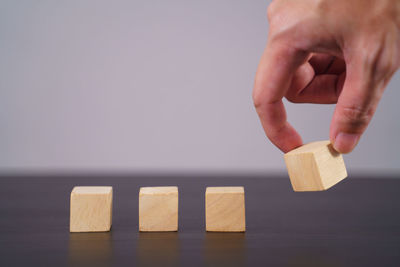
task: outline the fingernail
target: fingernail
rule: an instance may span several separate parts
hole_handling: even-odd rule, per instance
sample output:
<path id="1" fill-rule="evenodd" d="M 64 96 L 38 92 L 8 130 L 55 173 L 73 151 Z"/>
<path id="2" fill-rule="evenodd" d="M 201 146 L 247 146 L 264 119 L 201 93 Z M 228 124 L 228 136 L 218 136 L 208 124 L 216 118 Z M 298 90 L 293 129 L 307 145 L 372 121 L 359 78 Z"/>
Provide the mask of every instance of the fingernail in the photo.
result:
<path id="1" fill-rule="evenodd" d="M 348 153 L 352 151 L 357 144 L 360 137 L 360 134 L 352 134 L 340 132 L 336 137 L 335 141 L 333 145 L 334 149 L 341 153 Z"/>

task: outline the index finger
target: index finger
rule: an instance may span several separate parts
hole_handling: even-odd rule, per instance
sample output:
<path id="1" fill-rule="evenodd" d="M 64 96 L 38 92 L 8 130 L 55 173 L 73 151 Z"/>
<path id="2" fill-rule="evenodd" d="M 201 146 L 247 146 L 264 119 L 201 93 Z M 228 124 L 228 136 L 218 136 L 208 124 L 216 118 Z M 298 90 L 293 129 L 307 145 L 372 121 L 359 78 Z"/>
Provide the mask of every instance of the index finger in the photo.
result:
<path id="1" fill-rule="evenodd" d="M 300 136 L 297 132 L 287 121 L 286 111 L 283 104 L 282 99 L 288 90 L 294 74 L 298 67 L 306 61 L 308 53 L 296 49 L 288 45 L 272 41 L 269 41 L 265 50 L 262 56 L 257 70 L 253 92 L 253 98 L 255 106 L 265 132 L 270 141 L 285 153 L 297 147 L 302 145 L 302 140 Z"/>

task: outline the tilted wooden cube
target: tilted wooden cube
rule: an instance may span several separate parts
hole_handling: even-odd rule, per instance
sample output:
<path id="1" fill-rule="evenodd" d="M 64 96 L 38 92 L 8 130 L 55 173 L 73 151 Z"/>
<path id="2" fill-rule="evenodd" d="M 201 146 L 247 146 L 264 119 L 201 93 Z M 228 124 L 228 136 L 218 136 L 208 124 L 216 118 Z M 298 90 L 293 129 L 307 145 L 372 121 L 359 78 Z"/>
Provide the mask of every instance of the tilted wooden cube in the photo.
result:
<path id="1" fill-rule="evenodd" d="M 206 187 L 206 231 L 219 232 L 243 232 L 246 230 L 245 217 L 245 204 L 244 187 Z"/>
<path id="2" fill-rule="evenodd" d="M 81 186 L 77 187 L 74 187 L 71 193 L 70 202 L 70 232 L 101 232 L 110 231 L 112 220 L 112 194 L 113 192 L 112 187 L 106 186 Z"/>
<path id="3" fill-rule="evenodd" d="M 178 231 L 178 188 L 173 186 L 166 186 L 164 187 L 144 187 L 140 188 L 139 197 L 139 231 L 148 232 L 157 231 L 155 232 L 168 231 Z"/>
<path id="4" fill-rule="evenodd" d="M 288 171 L 292 186 L 294 191 L 319 191 L 326 190 L 347 177 L 347 171 L 341 154 L 334 150 L 334 149 L 329 141 L 319 141 L 307 144 L 293 150 L 285 154 L 284 157 Z"/>

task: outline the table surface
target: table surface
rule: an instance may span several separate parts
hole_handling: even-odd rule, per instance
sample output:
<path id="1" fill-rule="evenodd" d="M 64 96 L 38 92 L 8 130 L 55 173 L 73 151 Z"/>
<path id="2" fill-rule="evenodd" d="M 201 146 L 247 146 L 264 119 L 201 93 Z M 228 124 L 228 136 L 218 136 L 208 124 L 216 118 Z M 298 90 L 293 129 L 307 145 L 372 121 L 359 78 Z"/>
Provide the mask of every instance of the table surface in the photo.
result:
<path id="1" fill-rule="evenodd" d="M 128 175 L 124 176 L 103 175 L 97 176 L 0 177 L 0 266 L 106 266 L 110 265 L 119 266 L 219 266 L 223 265 L 238 266 L 400 266 L 400 180 L 393 177 L 377 177 L 371 178 L 349 177 L 328 191 L 293 193 L 288 177 L 234 176 L 211 176 L 189 175 L 157 177 Z M 72 188 L 78 185 L 111 185 L 114 190 L 112 231 L 105 233 L 69 233 L 69 199 Z M 247 233 L 205 233 L 205 186 L 237 186 L 245 186 Z M 159 186 L 174 185 L 179 186 L 179 231 L 168 233 L 138 233 L 138 194 L 140 186 Z"/>

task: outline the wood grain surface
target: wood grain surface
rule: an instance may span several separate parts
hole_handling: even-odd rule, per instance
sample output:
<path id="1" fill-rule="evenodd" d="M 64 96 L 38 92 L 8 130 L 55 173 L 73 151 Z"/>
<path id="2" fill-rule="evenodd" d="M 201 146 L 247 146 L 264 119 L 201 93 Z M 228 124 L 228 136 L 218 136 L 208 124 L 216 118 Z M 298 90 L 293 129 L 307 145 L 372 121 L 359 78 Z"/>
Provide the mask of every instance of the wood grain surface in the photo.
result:
<path id="1" fill-rule="evenodd" d="M 284 157 L 293 189 L 295 191 L 320 191 L 328 189 L 347 177 L 347 172 L 342 155 L 333 149 L 330 141 L 318 141 L 316 142 L 308 143 L 285 154 Z"/>

